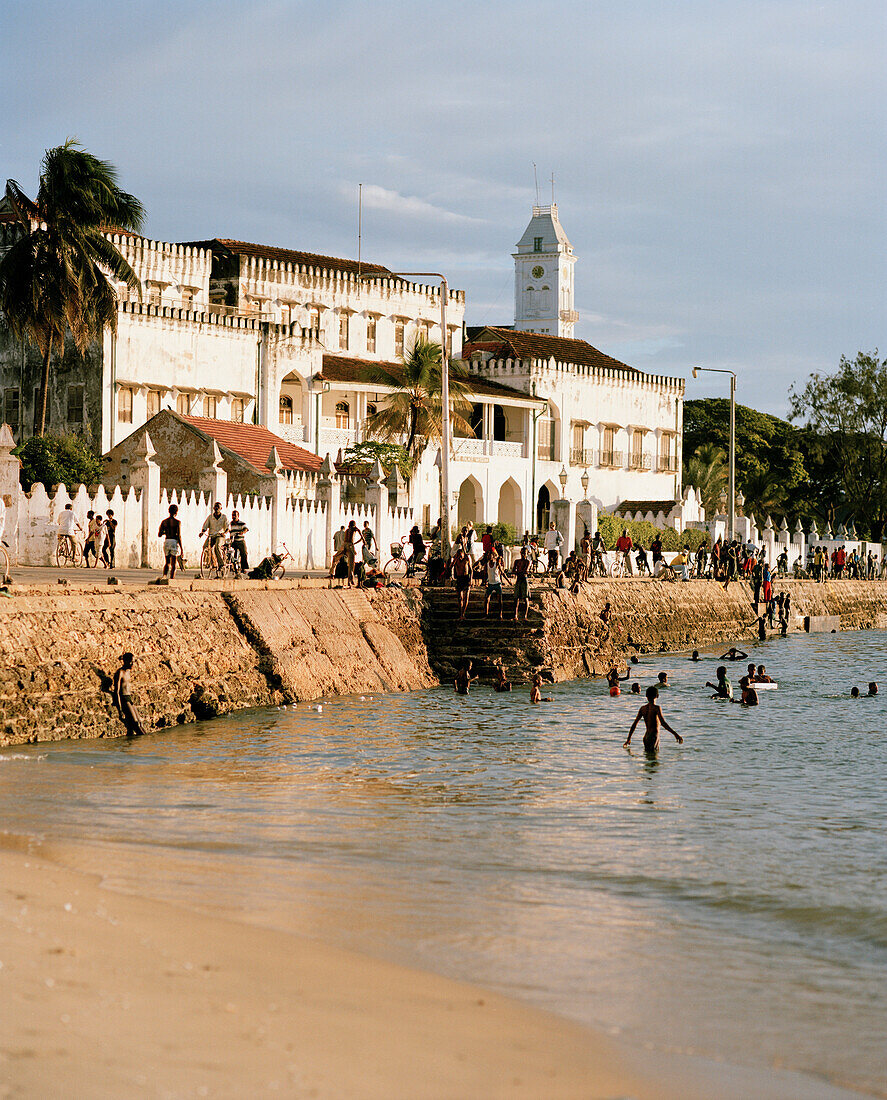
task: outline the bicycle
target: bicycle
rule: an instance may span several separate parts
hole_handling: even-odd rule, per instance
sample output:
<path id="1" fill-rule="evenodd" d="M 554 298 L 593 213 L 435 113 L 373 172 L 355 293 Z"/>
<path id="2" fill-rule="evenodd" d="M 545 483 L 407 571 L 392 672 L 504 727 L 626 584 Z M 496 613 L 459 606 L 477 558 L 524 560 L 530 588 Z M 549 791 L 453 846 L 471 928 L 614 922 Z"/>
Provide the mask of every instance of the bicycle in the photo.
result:
<path id="1" fill-rule="evenodd" d="M 623 578 L 626 574 L 626 568 L 620 552 L 609 566 L 607 575 L 611 578 Z"/>
<path id="2" fill-rule="evenodd" d="M 214 554 L 210 536 L 205 541 L 202 548 L 199 566 L 200 577 L 204 579 L 220 579 L 224 577 L 227 571 L 226 554 L 227 541 L 218 546 Z"/>
<path id="3" fill-rule="evenodd" d="M 77 566 L 81 564 L 82 560 L 82 549 L 74 536 L 69 536 L 61 534 L 57 535 L 56 559 L 57 567 Z"/>
<path id="4" fill-rule="evenodd" d="M 389 579 L 389 575 L 398 580 L 413 576 L 420 570 L 427 570 L 427 559 L 424 557 L 415 562 L 406 556 L 406 548 L 409 540 L 407 536 L 403 536 L 399 542 L 390 544 L 391 557 L 386 563 L 382 571 L 386 581 Z"/>

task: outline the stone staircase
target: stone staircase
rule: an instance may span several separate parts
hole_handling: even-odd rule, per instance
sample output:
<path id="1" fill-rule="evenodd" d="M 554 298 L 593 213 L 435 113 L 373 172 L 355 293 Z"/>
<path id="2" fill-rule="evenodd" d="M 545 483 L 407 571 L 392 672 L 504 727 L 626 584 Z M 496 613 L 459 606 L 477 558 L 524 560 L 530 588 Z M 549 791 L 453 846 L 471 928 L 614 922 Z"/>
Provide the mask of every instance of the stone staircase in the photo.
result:
<path id="1" fill-rule="evenodd" d="M 458 621 L 459 608 L 457 594 L 452 588 L 426 588 L 424 592 L 423 631 L 431 667 L 444 683 L 450 682 L 461 663 L 467 658 L 474 660 L 474 670 L 484 680 L 492 680 L 496 661 L 501 661 L 508 677 L 514 683 L 527 683 L 537 671 L 549 679 L 545 627 L 540 601 L 531 594 L 527 620 L 514 623 L 515 600 L 512 591 L 503 593 L 503 620 L 498 619 L 498 602 L 491 603 L 494 613 L 487 617 L 484 613 L 485 589 L 472 589 L 468 612 L 463 622 Z"/>

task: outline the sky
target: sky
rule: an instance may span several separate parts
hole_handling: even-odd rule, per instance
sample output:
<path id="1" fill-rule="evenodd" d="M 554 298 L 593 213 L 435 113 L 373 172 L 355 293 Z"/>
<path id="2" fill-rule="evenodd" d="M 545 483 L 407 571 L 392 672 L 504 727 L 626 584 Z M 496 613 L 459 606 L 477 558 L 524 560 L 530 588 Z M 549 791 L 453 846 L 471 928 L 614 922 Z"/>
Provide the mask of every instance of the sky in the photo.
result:
<path id="1" fill-rule="evenodd" d="M 357 256 L 357 185 L 363 183 L 363 257 L 396 270 L 440 270 L 467 295 L 467 323 L 512 323 L 514 250 L 535 203 L 534 162 L 542 203 L 550 202 L 552 172 L 560 217 L 576 253 L 576 336 L 646 372 L 687 376 L 687 398 L 727 394 L 725 375 L 689 376 L 694 365 L 737 371 L 739 401 L 781 415 L 787 411 L 789 388 L 863 350 L 886 349 L 884 301 L 887 247 L 887 6 L 880 0 L 809 3 L 802 0 L 537 3 L 314 0 L 135 2 L 0 2 L 0 181 L 12 177 L 34 194 L 43 150 L 71 137 L 118 168 L 122 185 L 147 206 L 146 235 L 169 241 L 227 237 L 344 257 Z"/>

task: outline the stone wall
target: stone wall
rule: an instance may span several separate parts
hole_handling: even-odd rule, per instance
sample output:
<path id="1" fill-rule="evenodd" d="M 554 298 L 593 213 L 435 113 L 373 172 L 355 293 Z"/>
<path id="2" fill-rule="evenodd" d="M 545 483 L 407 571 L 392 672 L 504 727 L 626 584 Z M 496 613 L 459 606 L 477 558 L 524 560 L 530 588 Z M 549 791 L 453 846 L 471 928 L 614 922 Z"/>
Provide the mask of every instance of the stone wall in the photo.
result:
<path id="1" fill-rule="evenodd" d="M 731 584 L 728 592 L 715 581 L 663 582 L 645 580 L 595 581 L 576 596 L 565 591 L 547 590 L 540 595 L 545 627 L 541 646 L 546 670 L 556 680 L 603 674 L 614 662 L 622 664 L 630 654 L 694 649 L 757 637 L 757 623 L 750 586 L 743 582 Z M 887 582 L 832 581 L 821 584 L 811 581 L 778 581 L 774 589 L 792 594 L 792 631 L 802 630 L 804 616 L 838 616 L 842 630 L 887 627 Z M 599 616 L 607 599 L 612 604 L 609 630 Z"/>
<path id="2" fill-rule="evenodd" d="M 309 698 L 328 692 L 414 689 L 433 684 L 412 594 L 393 590 L 375 593 L 241 583 L 237 595 L 215 590 L 117 588 L 102 592 L 32 590 L 0 602 L 0 746 L 41 740 L 122 735 L 124 731 L 110 699 L 111 679 L 124 650 L 135 653 L 134 692 L 145 727 L 160 728 L 231 710 Z"/>

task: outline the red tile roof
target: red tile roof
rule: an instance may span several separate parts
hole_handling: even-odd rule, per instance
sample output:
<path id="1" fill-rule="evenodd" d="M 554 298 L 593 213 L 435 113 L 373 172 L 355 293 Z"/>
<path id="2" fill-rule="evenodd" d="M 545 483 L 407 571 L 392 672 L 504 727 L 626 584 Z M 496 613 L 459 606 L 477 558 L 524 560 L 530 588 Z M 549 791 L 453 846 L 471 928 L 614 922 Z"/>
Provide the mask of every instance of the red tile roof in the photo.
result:
<path id="1" fill-rule="evenodd" d="M 463 347 L 462 358 L 468 358 L 473 350 L 490 352 L 495 359 L 554 359 L 558 362 L 625 371 L 637 376 L 643 376 L 644 372 L 623 363 L 603 353 L 585 341 L 490 326 L 469 329 L 469 341 Z"/>
<path id="2" fill-rule="evenodd" d="M 369 375 L 372 367 L 379 366 L 399 377 L 404 364 L 398 362 L 379 362 L 324 354 L 321 380 L 332 382 L 373 384 Z M 471 375 L 462 379 L 472 393 L 529 401 L 535 400 L 530 393 L 481 377 Z"/>
<path id="3" fill-rule="evenodd" d="M 628 512 L 645 514 L 650 513 L 656 514 L 662 512 L 668 515 L 679 502 L 672 500 L 626 500 L 617 505 L 613 512 L 624 515 Z"/>
<path id="4" fill-rule="evenodd" d="M 200 241 L 179 242 L 188 246 L 206 249 L 216 252 L 227 251 L 235 254 L 267 259 L 279 262 L 315 267 L 321 269 L 341 271 L 352 274 L 378 274 L 382 276 L 393 275 L 388 269 L 380 265 L 362 261 L 359 265 L 356 261 L 271 246 L 256 244 L 229 239 L 216 238 Z"/>
<path id="5" fill-rule="evenodd" d="M 234 452 L 258 470 L 264 472 L 272 447 L 276 447 L 283 468 L 291 470 L 318 471 L 323 461 L 318 456 L 307 450 L 286 441 L 270 432 L 267 428 L 256 425 L 191 416 L 180 416 L 183 421 L 216 440 L 220 447 Z"/>

